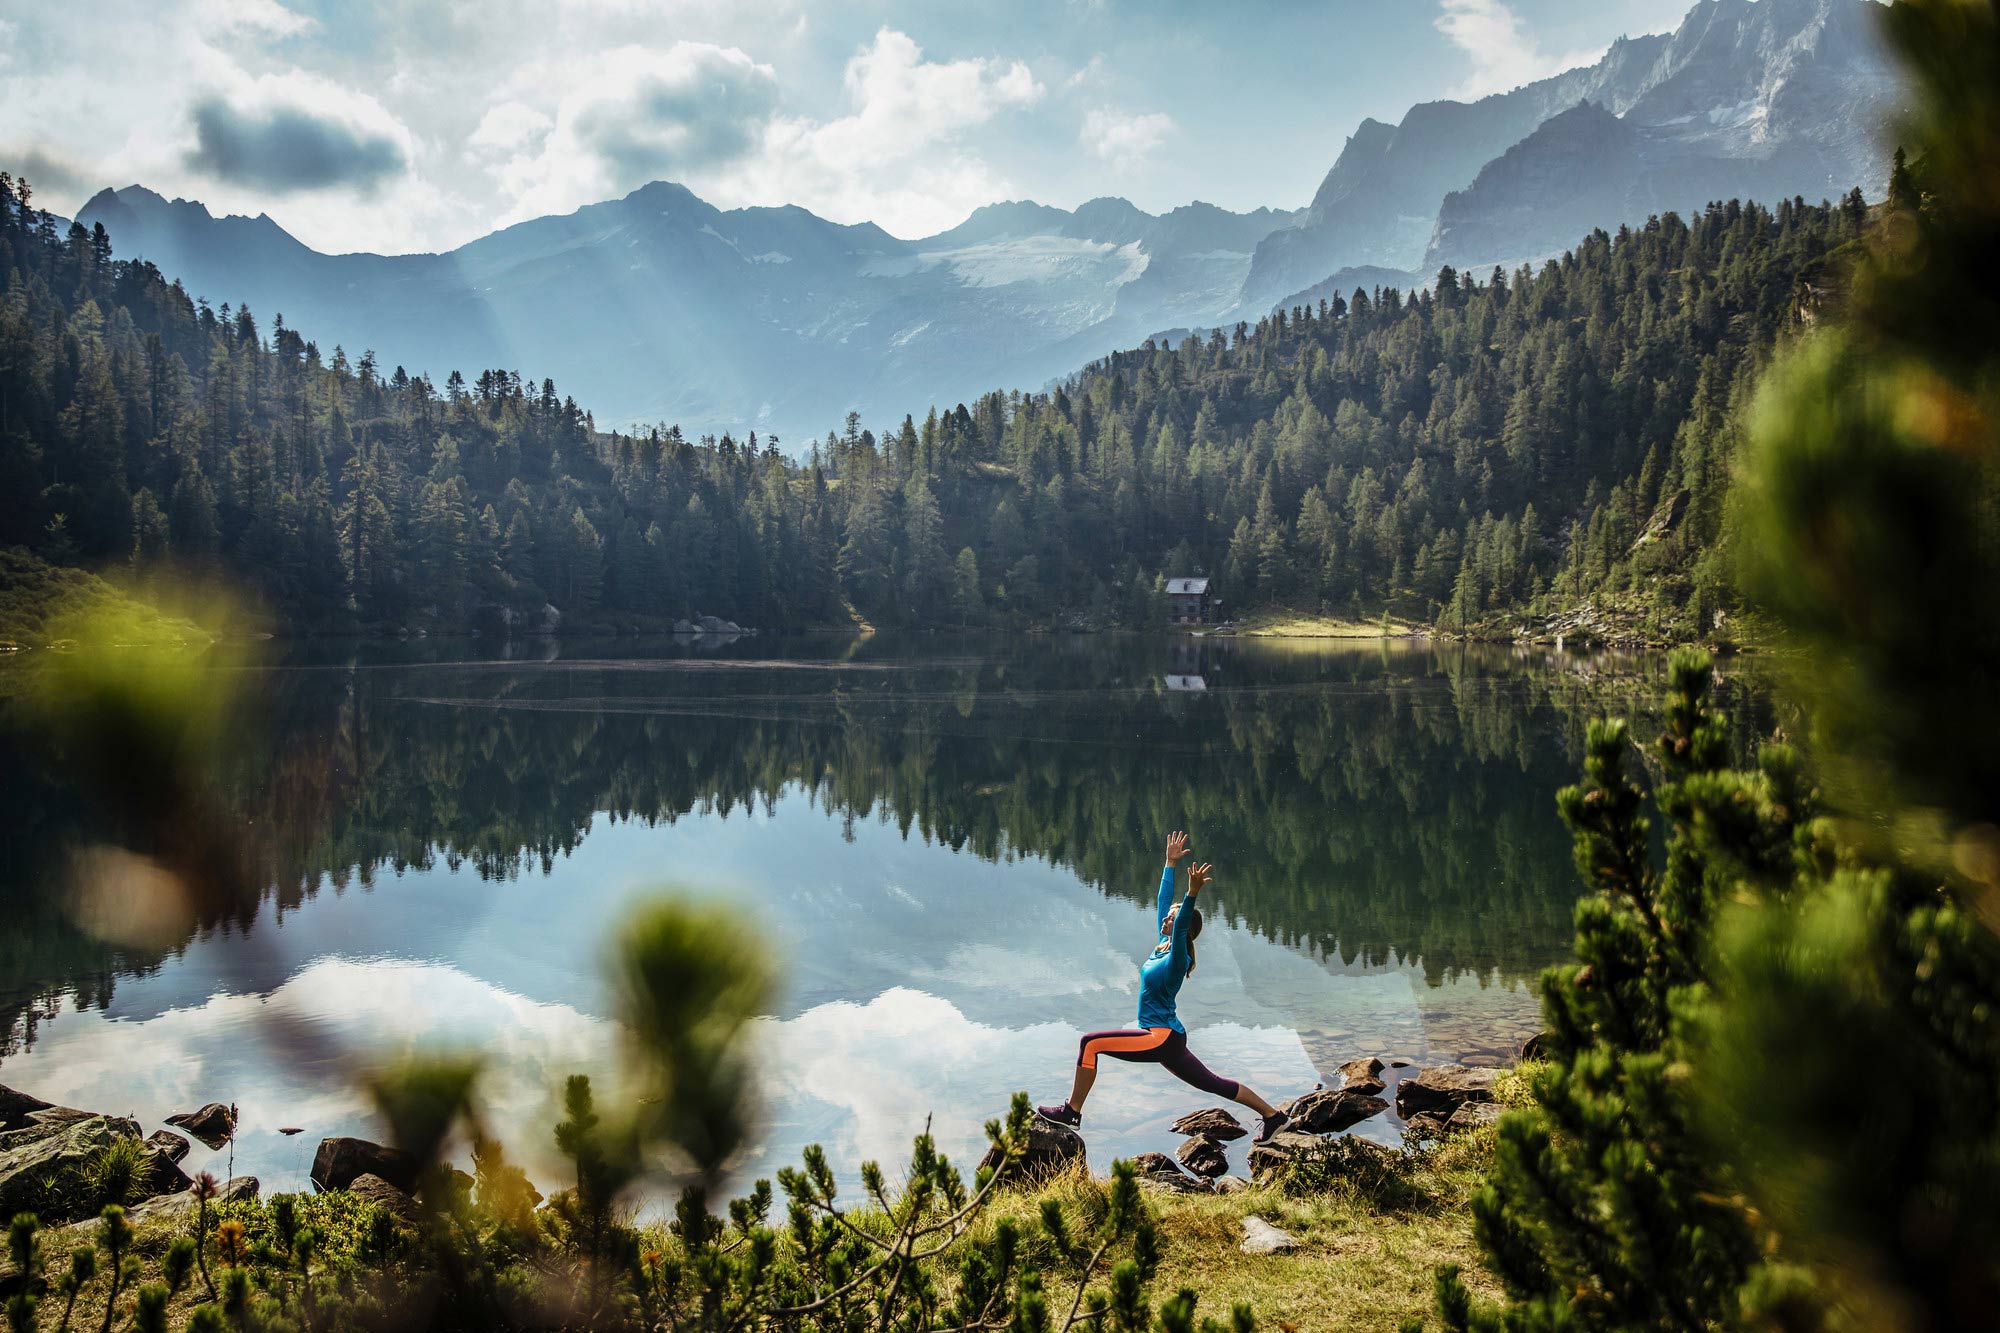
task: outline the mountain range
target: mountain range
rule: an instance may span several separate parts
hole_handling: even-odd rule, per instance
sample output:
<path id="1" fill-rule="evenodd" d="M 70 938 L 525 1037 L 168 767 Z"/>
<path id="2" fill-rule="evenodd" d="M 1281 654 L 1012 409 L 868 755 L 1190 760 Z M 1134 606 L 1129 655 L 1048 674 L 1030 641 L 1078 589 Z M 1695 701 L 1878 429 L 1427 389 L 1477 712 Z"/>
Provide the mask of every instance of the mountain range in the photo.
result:
<path id="1" fill-rule="evenodd" d="M 691 432 L 756 429 L 798 444 L 835 426 L 850 408 L 877 424 L 1004 386 L 1034 388 L 1162 330 L 1254 320 L 1275 306 L 1385 282 L 1413 286 L 1446 262 L 1474 271 L 1551 257 L 1588 232 L 1719 199 L 1881 194 L 1890 146 L 1880 127 L 1897 109 L 1902 87 L 1877 34 L 1875 0 L 1700 0 L 1674 32 L 1619 40 L 1595 63 L 1477 101 L 1421 103 L 1394 126 L 1367 119 L 1353 132 L 1307 208 L 1236 213 L 1198 202 L 1156 216 L 1112 197 L 1067 210 L 1026 201 L 993 203 L 941 234 L 905 241 L 872 224 L 840 225 L 793 206 L 719 210 L 677 184 L 656 181 L 621 198 L 514 225 L 441 255 L 320 254 L 265 217 L 214 217 L 203 205 L 133 186 L 96 195 L 77 220 L 104 224 L 120 256 L 148 258 L 199 296 L 282 315 L 329 350 L 335 342 L 416 374 L 503 367 L 552 378 L 607 425 L 675 421 Z"/>

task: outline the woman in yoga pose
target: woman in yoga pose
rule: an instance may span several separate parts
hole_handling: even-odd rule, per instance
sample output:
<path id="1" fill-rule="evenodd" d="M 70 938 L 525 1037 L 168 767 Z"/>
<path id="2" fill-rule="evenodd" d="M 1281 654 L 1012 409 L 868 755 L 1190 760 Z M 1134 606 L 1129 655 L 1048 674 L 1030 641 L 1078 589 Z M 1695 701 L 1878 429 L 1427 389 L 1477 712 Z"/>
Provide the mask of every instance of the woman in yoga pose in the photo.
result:
<path id="1" fill-rule="evenodd" d="M 1080 1125 L 1083 1104 L 1095 1080 L 1100 1054 L 1127 1061 L 1159 1064 L 1179 1079 L 1203 1091 L 1250 1107 L 1262 1117 L 1256 1142 L 1263 1143 L 1285 1126 L 1289 1119 L 1246 1085 L 1214 1075 L 1188 1050 L 1185 1030 L 1174 1009 L 1181 984 L 1195 966 L 1194 943 L 1201 931 L 1203 920 L 1195 899 L 1208 880 L 1211 865 L 1201 863 L 1190 868 L 1188 894 L 1178 905 L 1174 901 L 1176 867 L 1188 854 L 1187 834 L 1177 831 L 1170 835 L 1157 903 L 1157 944 L 1141 968 L 1137 1028 L 1087 1033 L 1081 1040 L 1071 1096 L 1059 1105 L 1037 1107 L 1038 1114 L 1055 1123 L 1073 1127 Z"/>

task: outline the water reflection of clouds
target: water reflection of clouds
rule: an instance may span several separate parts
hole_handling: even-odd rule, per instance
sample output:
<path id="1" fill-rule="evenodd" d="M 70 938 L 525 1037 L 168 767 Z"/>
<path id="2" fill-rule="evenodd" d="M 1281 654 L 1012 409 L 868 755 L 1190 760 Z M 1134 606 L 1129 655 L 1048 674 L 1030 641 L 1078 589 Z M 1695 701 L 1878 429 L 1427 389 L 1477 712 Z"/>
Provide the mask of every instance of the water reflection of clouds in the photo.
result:
<path id="1" fill-rule="evenodd" d="M 269 1046 L 273 1017 L 317 1030 L 336 1051 L 461 1044 L 486 1056 L 493 1128 L 538 1179 L 554 1180 L 555 1093 L 568 1073 L 615 1070 L 615 1035 L 602 1017 L 604 939 L 633 898 L 664 878 L 722 894 L 755 915 L 782 961 L 785 994 L 759 1031 L 767 1049 L 763 1142 L 748 1166 L 766 1174 L 819 1140 L 850 1173 L 866 1155 L 899 1162 L 929 1114 L 944 1150 L 962 1158 L 983 1145 L 982 1126 L 1018 1088 L 1044 1101 L 1065 1092 L 1078 1033 L 1132 1022 L 1137 963 L 1152 940 L 1150 897 L 1105 897 L 1066 869 L 1034 858 L 990 862 L 869 819 L 845 828 L 795 787 L 770 804 L 652 826 L 602 815 L 545 876 L 497 884 L 445 863 L 377 879 L 369 893 L 322 893 L 254 933 L 204 935 L 154 975 L 123 978 L 107 1013 L 66 1011 L 43 1026 L 33 1049 L 6 1062 L 5 1081 L 50 1099 L 135 1114 L 148 1123 L 207 1100 L 238 1100 L 247 1120 L 237 1166 L 294 1188 L 319 1136 L 373 1131 L 351 1066 Z M 1360 1054 L 1428 1055 L 1426 1011 L 1440 1003 L 1532 1011 L 1533 997 L 1457 983 L 1434 989 L 1406 966 L 1344 966 L 1237 925 L 1214 907 L 1181 1006 L 1197 1051 L 1210 1066 L 1277 1099 L 1311 1087 L 1319 1070 Z M 1093 1160 L 1174 1145 L 1165 1125 L 1202 1101 L 1158 1070 L 1120 1066 L 1104 1075 L 1089 1108 Z M 1133 875 L 1158 876 L 1151 849 L 1133 849 Z M 279 1125 L 304 1126 L 298 1139 L 277 1138 Z"/>
<path id="2" fill-rule="evenodd" d="M 302 1188 L 312 1146 L 325 1134 L 377 1132 L 359 1083 L 364 1059 L 426 1049 L 472 1049 L 486 1063 L 481 1092 L 491 1131 L 543 1183 L 560 1179 L 550 1137 L 558 1090 L 567 1074 L 585 1070 L 601 1081 L 615 1077 L 617 1044 L 613 1025 L 561 1003 L 536 1002 L 442 964 L 329 960 L 313 964 L 266 996 L 224 995 L 137 1021 L 69 1011 L 48 1025 L 34 1051 L 9 1062 L 9 1079 L 55 1101 L 132 1114 L 150 1129 L 171 1113 L 213 1098 L 238 1102 L 244 1123 L 235 1169 L 261 1176 L 270 1190 Z M 1011 1027 L 978 1022 L 946 998 L 898 986 L 862 1002 L 838 1000 L 756 1025 L 764 1091 L 760 1147 L 743 1166 L 746 1179 L 794 1162 L 804 1143 L 822 1142 L 849 1181 L 863 1158 L 899 1163 L 928 1119 L 942 1149 L 970 1166 L 984 1146 L 984 1121 L 1001 1114 L 1015 1089 L 1050 1098 L 1065 1089 L 1078 1031 L 1059 1021 Z M 1204 1100 L 1155 1068 L 1109 1065 L 1089 1109 L 1093 1160 L 1174 1146 L 1166 1123 Z M 1310 1086 L 1315 1074 L 1294 1032 L 1224 1023 L 1200 1031 L 1197 1046 L 1211 1063 L 1278 1096 Z M 275 1018 L 310 1025 L 351 1059 L 304 1066 L 261 1039 Z M 221 1168 L 221 1157 L 196 1147 L 190 1166 Z M 286 1124 L 307 1128 L 297 1140 L 277 1135 Z"/>

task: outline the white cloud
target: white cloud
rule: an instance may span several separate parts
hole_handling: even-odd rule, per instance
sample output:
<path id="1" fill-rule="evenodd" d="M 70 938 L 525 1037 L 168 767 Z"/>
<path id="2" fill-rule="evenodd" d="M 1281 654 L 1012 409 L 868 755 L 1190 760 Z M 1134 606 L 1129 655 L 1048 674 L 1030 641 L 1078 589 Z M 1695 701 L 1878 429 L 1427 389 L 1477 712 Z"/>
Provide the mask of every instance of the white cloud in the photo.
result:
<path id="1" fill-rule="evenodd" d="M 411 131 L 372 97 L 312 74 L 292 70 L 248 79 L 238 73 L 198 93 L 191 108 L 195 142 L 185 158 L 188 166 L 216 180 L 284 194 L 296 191 L 348 187 L 370 196 L 409 168 L 413 152 Z"/>
<path id="2" fill-rule="evenodd" d="M 847 114 L 821 119 L 782 108 L 778 72 L 736 48 L 684 42 L 662 50 L 631 46 L 576 66 L 519 80 L 504 121 L 489 126 L 497 105 L 468 142 L 485 147 L 512 126 L 529 126 L 527 87 L 571 86 L 553 109 L 546 139 L 494 168 L 512 202 L 505 221 L 515 221 L 626 193 L 653 179 L 673 179 L 721 207 L 794 203 L 841 222 L 874 221 L 903 236 L 942 229 L 1002 192 L 1006 183 L 962 141 L 966 132 L 1037 101 L 1045 91 L 1026 63 L 983 58 L 930 61 L 909 35 L 884 27 L 846 62 L 841 78 Z"/>
<path id="3" fill-rule="evenodd" d="M 1599 51 L 1545 52 L 1520 18 L 1503 0 L 1440 0 L 1440 12 L 1433 26 L 1469 57 L 1471 67 L 1466 77 L 1449 95 L 1468 100 L 1504 91 L 1597 59 Z"/>
<path id="4" fill-rule="evenodd" d="M 1160 146 L 1174 129 L 1172 118 L 1164 113 L 1136 113 L 1104 108 L 1094 108 L 1086 114 L 1079 135 L 1079 145 L 1103 160 L 1121 165 L 1132 165 L 1145 158 Z"/>
<path id="5" fill-rule="evenodd" d="M 824 121 L 784 116 L 772 123 L 762 156 L 735 190 L 741 202 L 776 202 L 787 197 L 841 222 L 875 221 L 894 234 L 913 237 L 953 225 L 974 208 L 1003 195 L 1008 185 L 980 155 L 967 149 L 961 136 L 1006 112 L 1033 106 L 1046 91 L 1024 62 L 979 58 L 927 62 L 916 41 L 886 27 L 848 61 L 842 78 L 850 109 L 846 115 Z"/>
<path id="6" fill-rule="evenodd" d="M 490 106 L 467 141 L 468 147 L 480 154 L 504 155 L 538 147 L 555 123 L 547 112 L 518 101 L 507 101 Z"/>
<path id="7" fill-rule="evenodd" d="M 197 21 L 205 31 L 224 32 L 239 30 L 254 32 L 272 38 L 283 38 L 304 35 L 320 27 L 315 19 L 292 11 L 275 0 L 198 0 L 195 13 Z"/>

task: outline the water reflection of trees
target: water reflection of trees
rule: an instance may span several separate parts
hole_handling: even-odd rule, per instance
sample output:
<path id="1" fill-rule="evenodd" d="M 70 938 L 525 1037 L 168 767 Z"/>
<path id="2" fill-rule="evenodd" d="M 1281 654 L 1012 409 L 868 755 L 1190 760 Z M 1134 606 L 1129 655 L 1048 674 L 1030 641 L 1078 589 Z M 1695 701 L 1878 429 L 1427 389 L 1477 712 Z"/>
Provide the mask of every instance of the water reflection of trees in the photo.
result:
<path id="1" fill-rule="evenodd" d="M 1158 640 L 1047 640 L 996 656 L 947 641 L 874 645 L 778 666 L 720 659 L 610 660 L 569 651 L 556 661 L 510 665 L 380 661 L 358 655 L 257 674 L 247 735 L 218 781 L 227 807 L 240 813 L 281 918 L 324 886 L 368 885 L 378 873 L 443 863 L 501 880 L 540 872 L 577 845 L 597 814 L 655 822 L 771 804 L 790 789 L 839 818 L 892 821 L 900 830 L 990 859 L 1029 855 L 1062 864 L 1105 892 L 1136 899 L 1149 895 L 1150 862 L 1170 827 L 1193 828 L 1201 854 L 1221 864 L 1218 900 L 1226 915 L 1276 939 L 1368 965 L 1400 957 L 1429 974 L 1528 975 L 1564 951 L 1575 881 L 1550 794 L 1570 777 L 1585 722 L 1650 697 L 1651 660 L 1528 659 L 1488 650 L 1211 645 L 1164 650 Z M 112 948 L 78 931 L 54 897 L 65 847 L 120 836 L 48 760 L 15 738 L 3 757 L 12 781 L 0 886 L 11 924 L 0 947 L 0 1031 L 22 1043 L 58 994 L 106 1004 L 118 975 L 155 969 L 169 953 Z M 229 904 L 196 928 L 250 932 L 263 896 Z M 1202 676 L 1202 693 L 1166 689 L 1168 671 Z"/>

